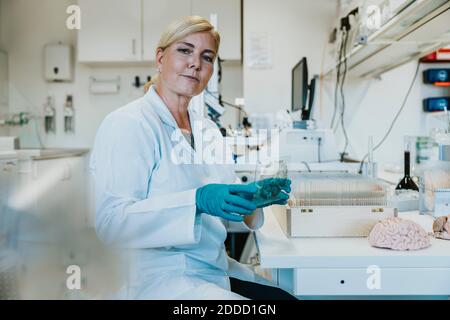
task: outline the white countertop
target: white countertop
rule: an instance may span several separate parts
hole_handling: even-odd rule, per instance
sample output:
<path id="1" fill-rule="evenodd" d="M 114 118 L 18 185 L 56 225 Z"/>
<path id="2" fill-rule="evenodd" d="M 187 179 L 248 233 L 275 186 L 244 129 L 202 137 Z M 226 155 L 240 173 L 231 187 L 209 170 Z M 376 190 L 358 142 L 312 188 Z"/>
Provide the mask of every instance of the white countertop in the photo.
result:
<path id="1" fill-rule="evenodd" d="M 17 153 L 14 151 L 0 151 L 0 160 L 12 160 L 17 159 Z"/>
<path id="2" fill-rule="evenodd" d="M 414 251 L 396 251 L 388 249 L 375 248 L 369 245 L 367 238 L 288 238 L 283 231 L 271 211 L 271 207 L 264 208 L 265 216 L 265 222 L 262 228 L 255 232 L 255 239 L 259 250 L 261 266 L 263 268 L 356 268 L 361 267 L 365 268 L 369 265 L 374 264 L 383 267 L 437 267 L 450 268 L 450 241 L 431 238 L 431 246 L 425 249 Z M 431 231 L 433 219 L 429 216 L 420 215 L 416 212 L 405 212 L 398 215 L 403 218 L 412 220 L 422 226 L 427 232 Z"/>
<path id="3" fill-rule="evenodd" d="M 58 158 L 66 157 L 79 156 L 88 153 L 90 149 L 86 149 L 78 148 L 79 149 L 71 148 L 50 148 L 46 149 L 21 149 L 9 151 L 0 151 L 0 160 L 16 159 L 19 160 L 29 159 L 40 160 Z"/>

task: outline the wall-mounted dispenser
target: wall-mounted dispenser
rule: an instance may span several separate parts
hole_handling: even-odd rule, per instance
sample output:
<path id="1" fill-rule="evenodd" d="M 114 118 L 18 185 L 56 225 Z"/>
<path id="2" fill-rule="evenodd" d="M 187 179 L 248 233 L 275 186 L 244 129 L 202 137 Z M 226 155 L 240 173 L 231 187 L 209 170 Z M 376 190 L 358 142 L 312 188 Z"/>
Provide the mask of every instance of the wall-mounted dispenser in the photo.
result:
<path id="1" fill-rule="evenodd" d="M 73 106 L 73 96 L 71 95 L 67 95 L 65 104 L 64 109 L 64 131 L 67 133 L 73 133 L 75 128 L 74 123 L 74 118 L 75 114 Z"/>
<path id="2" fill-rule="evenodd" d="M 56 129 L 56 110 L 55 112 L 53 97 L 51 96 L 47 96 L 47 100 L 45 104 L 44 105 L 44 122 L 45 132 L 48 133 L 55 133 Z"/>
<path id="3" fill-rule="evenodd" d="M 72 51 L 70 46 L 59 43 L 57 44 L 52 44 L 46 45 L 44 50 L 45 74 L 44 76 L 47 81 L 72 81 Z"/>

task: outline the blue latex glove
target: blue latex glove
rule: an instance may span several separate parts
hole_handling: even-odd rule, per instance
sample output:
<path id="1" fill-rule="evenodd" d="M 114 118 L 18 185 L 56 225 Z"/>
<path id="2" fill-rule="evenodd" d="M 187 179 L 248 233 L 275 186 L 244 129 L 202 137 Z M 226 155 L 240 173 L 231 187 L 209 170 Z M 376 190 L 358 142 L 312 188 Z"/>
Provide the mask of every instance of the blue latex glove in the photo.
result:
<path id="1" fill-rule="evenodd" d="M 285 205 L 289 197 L 288 193 L 291 192 L 291 179 L 275 178 L 268 178 L 252 183 L 258 190 L 254 195 L 241 195 L 251 201 L 259 208 L 269 206 L 274 204 Z"/>
<path id="2" fill-rule="evenodd" d="M 240 222 L 244 220 L 243 215 L 250 215 L 257 207 L 255 204 L 245 198 L 246 197 L 252 197 L 257 191 L 256 185 L 246 184 L 248 185 L 230 184 L 209 184 L 197 189 L 196 194 L 196 201 L 197 211 L 226 219 L 228 220 Z"/>

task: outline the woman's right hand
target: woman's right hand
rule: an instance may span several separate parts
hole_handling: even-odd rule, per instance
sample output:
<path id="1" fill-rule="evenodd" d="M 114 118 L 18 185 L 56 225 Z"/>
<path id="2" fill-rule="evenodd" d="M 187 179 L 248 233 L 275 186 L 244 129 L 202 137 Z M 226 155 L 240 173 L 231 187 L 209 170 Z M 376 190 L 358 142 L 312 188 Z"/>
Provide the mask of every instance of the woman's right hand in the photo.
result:
<path id="1" fill-rule="evenodd" d="M 244 196 L 250 196 L 250 199 L 257 191 L 256 185 L 250 184 L 244 185 L 236 184 L 209 184 L 197 189 L 196 194 L 196 201 L 197 211 L 226 219 L 231 221 L 242 222 L 244 219 L 243 215 L 251 215 L 252 213 L 257 207 L 254 203 L 244 198 Z"/>

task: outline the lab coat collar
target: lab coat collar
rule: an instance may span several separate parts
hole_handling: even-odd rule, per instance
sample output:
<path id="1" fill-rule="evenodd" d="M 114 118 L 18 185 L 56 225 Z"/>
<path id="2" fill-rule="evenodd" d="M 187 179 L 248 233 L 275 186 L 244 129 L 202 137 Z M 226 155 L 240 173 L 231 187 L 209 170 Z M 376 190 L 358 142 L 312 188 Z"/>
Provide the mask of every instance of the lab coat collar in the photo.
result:
<path id="1" fill-rule="evenodd" d="M 178 125 L 176 121 L 171 113 L 159 95 L 156 91 L 154 86 L 151 86 L 148 91 L 145 95 L 145 97 L 150 103 L 160 118 L 162 122 L 168 125 L 174 129 L 179 129 Z M 194 121 L 203 119 L 202 118 L 192 107 L 191 103 L 188 108 L 191 126 L 192 128 Z"/>
<path id="2" fill-rule="evenodd" d="M 151 86 L 145 96 L 148 101 L 163 123 L 169 126 L 174 130 L 180 130 L 176 121 L 171 113 L 161 98 L 158 94 L 153 86 Z M 179 140 L 181 140 L 180 144 L 187 153 L 187 154 L 191 159 L 201 146 L 200 141 L 202 137 L 202 132 L 203 126 L 197 127 L 198 123 L 203 121 L 203 116 L 197 113 L 190 103 L 188 109 L 192 133 L 194 137 L 194 142 L 195 148 L 193 149 L 191 145 L 184 138 Z"/>

